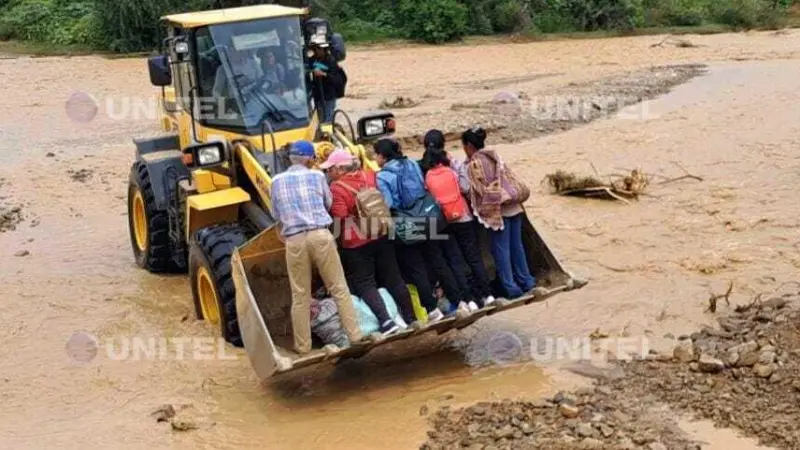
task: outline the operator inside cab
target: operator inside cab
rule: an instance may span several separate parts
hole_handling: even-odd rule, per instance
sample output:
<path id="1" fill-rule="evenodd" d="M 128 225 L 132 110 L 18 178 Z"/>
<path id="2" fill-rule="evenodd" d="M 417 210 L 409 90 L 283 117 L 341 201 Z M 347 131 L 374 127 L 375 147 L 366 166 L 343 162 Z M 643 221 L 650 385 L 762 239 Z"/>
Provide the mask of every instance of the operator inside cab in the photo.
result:
<path id="1" fill-rule="evenodd" d="M 230 61 L 230 69 L 233 73 L 236 80 L 234 85 L 233 80 L 229 80 L 222 64 L 216 70 L 214 86 L 212 90 L 213 94 L 216 98 L 226 98 L 231 97 L 230 93 L 236 90 L 236 85 L 243 89 L 255 83 L 265 75 L 262 66 L 256 58 L 254 54 L 246 50 L 237 50 L 232 47 L 228 54 Z"/>

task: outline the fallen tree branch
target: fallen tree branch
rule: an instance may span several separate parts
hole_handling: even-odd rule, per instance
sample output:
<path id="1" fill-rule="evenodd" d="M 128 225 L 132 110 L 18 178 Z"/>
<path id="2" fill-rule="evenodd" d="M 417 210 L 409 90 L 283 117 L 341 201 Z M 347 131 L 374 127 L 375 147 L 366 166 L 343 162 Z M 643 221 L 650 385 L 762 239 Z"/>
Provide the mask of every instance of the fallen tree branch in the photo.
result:
<path id="1" fill-rule="evenodd" d="M 653 44 L 652 43 L 651 48 L 657 47 L 660 47 L 670 39 L 673 37 L 671 35 L 667 35 L 663 40 L 655 44 Z"/>
<path id="2" fill-rule="evenodd" d="M 717 309 L 717 302 L 722 299 L 724 299 L 727 305 L 730 307 L 730 296 L 733 290 L 734 282 L 730 280 L 728 289 L 725 294 L 717 295 L 712 292 L 710 297 L 708 301 L 709 305 L 707 312 L 715 313 Z"/>
<path id="3" fill-rule="evenodd" d="M 744 313 L 761 304 L 761 300 L 764 294 L 760 293 L 754 297 L 754 298 L 749 304 L 745 305 L 740 305 L 735 308 L 735 312 L 740 313 Z"/>
<path id="4" fill-rule="evenodd" d="M 700 182 L 704 181 L 703 178 L 692 174 L 682 165 L 676 161 L 671 162 L 678 167 L 684 172 L 684 176 L 672 178 L 657 184 L 661 184 L 660 185 L 669 183 L 685 179 L 694 179 Z"/>
<path id="5" fill-rule="evenodd" d="M 670 179 L 657 183 L 657 185 L 662 185 L 682 180 L 687 179 L 694 179 L 700 182 L 705 181 L 701 177 L 689 174 L 690 175 L 685 175 L 683 176 Z"/>
<path id="6" fill-rule="evenodd" d="M 554 194 L 569 196 L 598 197 L 620 201 L 630 205 L 630 199 L 635 199 L 643 193 L 649 183 L 649 178 L 642 172 L 634 169 L 630 174 L 620 177 L 616 180 L 609 179 L 606 183 L 595 177 L 585 177 L 560 170 L 554 173 L 549 174 L 542 180 L 542 184 L 547 183 Z M 590 163 L 598 177 L 601 177 L 594 165 Z"/>

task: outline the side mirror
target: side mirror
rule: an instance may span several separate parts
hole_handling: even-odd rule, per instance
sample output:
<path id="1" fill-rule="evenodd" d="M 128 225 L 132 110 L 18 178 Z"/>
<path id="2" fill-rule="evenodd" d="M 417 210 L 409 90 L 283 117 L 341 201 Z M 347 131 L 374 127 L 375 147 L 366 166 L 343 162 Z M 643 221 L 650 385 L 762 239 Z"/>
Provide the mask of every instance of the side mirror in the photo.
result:
<path id="1" fill-rule="evenodd" d="M 213 142 L 200 143 L 188 146 L 182 150 L 184 163 L 189 167 L 196 169 L 206 169 L 220 166 L 226 162 L 228 158 L 228 147 L 224 142 L 218 141 L 211 141 Z"/>
<path id="2" fill-rule="evenodd" d="M 155 86 L 164 87 L 172 84 L 172 77 L 169 63 L 169 59 L 167 55 L 160 55 L 148 58 L 148 64 L 150 79 L 151 83 Z"/>
<path id="3" fill-rule="evenodd" d="M 363 141 L 376 139 L 391 134 L 395 132 L 395 122 L 394 115 L 390 112 L 380 112 L 364 116 L 357 121 L 357 131 L 359 139 Z"/>

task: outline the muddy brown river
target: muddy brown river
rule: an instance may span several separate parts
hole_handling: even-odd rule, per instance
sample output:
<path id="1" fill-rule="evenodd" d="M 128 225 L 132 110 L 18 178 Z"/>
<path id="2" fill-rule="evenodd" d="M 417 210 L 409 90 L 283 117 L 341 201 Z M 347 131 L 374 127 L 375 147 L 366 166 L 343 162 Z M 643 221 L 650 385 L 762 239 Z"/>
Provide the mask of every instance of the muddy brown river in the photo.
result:
<path id="1" fill-rule="evenodd" d="M 689 36 L 696 48 L 650 47 L 662 37 L 472 46 L 353 49 L 345 65 L 351 78 L 350 96 L 342 105 L 354 113 L 374 108 L 385 98 L 408 95 L 423 102 L 416 108 L 398 111 L 400 134 L 453 125 L 447 115 L 453 103 L 484 101 L 505 90 L 545 96 L 548 90 L 648 66 L 688 62 L 709 64 L 707 73 L 651 101 L 629 107 L 622 114 L 539 139 L 496 146 L 503 156 L 535 189 L 527 205 L 529 216 L 568 269 L 591 280 L 585 288 L 509 314 L 490 317 L 461 332 L 400 343 L 336 367 L 319 367 L 264 383 L 257 381 L 242 350 L 215 346 L 215 330 L 195 320 L 187 278 L 152 276 L 135 268 L 128 238 L 125 195 L 133 148 L 131 139 L 158 133 L 155 112 L 146 105 L 157 92 L 149 84 L 143 59 L 108 60 L 96 57 L 0 59 L 0 207 L 20 206 L 24 221 L 0 234 L 0 448 L 317 448 L 412 449 L 425 440 L 425 409 L 489 399 L 535 397 L 583 380 L 560 369 L 564 361 L 528 361 L 510 366 L 488 363 L 484 350 L 491 337 L 510 332 L 526 343 L 548 336 L 582 338 L 597 330 L 658 346 L 662 335 L 689 333 L 710 319 L 704 312 L 710 292 L 723 293 L 731 280 L 736 286 L 731 302 L 742 302 L 800 274 L 800 203 L 796 195 L 800 172 L 800 31 Z M 538 182 L 558 168 L 590 174 L 606 175 L 636 168 L 671 179 L 689 172 L 704 179 L 650 185 L 646 195 L 632 204 L 551 196 Z M 756 448 L 751 442 L 703 424 L 686 424 L 687 429 L 707 437 L 713 448 Z M 66 106 L 74 92 L 88 92 L 98 103 L 98 112 L 84 122 Z M 168 403 L 195 428 L 181 433 L 156 420 L 150 413 Z M 67 342 L 82 332 L 95 337 L 101 346 L 93 359 L 67 352 Z M 175 346 L 180 338 L 209 344 L 199 352 Z"/>

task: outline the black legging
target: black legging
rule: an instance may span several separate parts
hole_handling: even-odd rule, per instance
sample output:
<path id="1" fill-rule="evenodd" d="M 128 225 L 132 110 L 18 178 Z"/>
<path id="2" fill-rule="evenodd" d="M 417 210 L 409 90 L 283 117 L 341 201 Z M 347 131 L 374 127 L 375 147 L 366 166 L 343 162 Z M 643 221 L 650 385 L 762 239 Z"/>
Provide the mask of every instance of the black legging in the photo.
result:
<path id="1" fill-rule="evenodd" d="M 431 280 L 429 276 L 429 271 L 440 283 L 448 300 L 454 305 L 458 305 L 462 301 L 468 301 L 469 295 L 462 291 L 461 286 L 466 290 L 469 285 L 465 273 L 461 270 L 453 271 L 445 258 L 445 249 L 451 252 L 454 245 L 457 252 L 457 245 L 454 240 L 441 241 L 433 240 L 417 244 L 407 245 L 398 240 L 396 246 L 396 252 L 401 271 L 406 282 L 416 286 L 422 304 L 429 313 L 438 308 L 438 302 L 433 291 Z"/>

